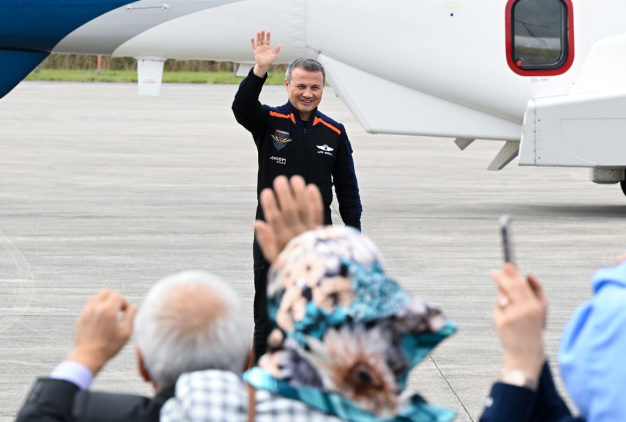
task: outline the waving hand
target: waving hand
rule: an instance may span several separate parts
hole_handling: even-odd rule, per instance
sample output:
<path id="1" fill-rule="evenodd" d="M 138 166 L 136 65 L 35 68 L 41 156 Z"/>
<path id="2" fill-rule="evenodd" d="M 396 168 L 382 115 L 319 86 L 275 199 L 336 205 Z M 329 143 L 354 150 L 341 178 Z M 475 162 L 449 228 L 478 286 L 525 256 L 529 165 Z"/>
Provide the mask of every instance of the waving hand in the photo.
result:
<path id="1" fill-rule="evenodd" d="M 267 35 L 264 29 L 256 33 L 256 42 L 255 38 L 251 38 L 251 43 L 255 56 L 256 66 L 255 64 L 254 71 L 255 75 L 263 78 L 270 66 L 274 63 L 281 48 L 281 45 L 277 45 L 273 51 L 270 46 L 270 39 L 271 35 L 268 30 Z"/>

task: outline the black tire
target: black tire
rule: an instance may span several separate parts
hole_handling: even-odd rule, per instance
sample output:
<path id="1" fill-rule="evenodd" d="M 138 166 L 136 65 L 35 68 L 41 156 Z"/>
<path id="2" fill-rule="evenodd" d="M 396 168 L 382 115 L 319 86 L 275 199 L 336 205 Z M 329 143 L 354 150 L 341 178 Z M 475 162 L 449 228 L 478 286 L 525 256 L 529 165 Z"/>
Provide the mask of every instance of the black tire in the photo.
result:
<path id="1" fill-rule="evenodd" d="M 621 189 L 625 196 L 626 194 L 626 180 L 622 181 L 620 181 L 620 185 Z"/>

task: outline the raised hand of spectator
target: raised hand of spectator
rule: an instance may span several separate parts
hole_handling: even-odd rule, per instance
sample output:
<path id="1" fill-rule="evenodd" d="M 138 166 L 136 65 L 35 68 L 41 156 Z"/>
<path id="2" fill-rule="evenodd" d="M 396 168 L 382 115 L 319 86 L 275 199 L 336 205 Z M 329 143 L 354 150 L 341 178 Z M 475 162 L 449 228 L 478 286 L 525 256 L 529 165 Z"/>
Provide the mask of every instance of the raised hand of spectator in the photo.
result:
<path id="1" fill-rule="evenodd" d="M 523 372 L 527 380 L 536 381 L 540 375 L 545 359 L 543 336 L 543 330 L 545 326 L 548 302 L 540 283 L 533 275 L 528 275 L 525 280 L 513 265 L 506 263 L 501 271 L 493 270 L 491 275 L 498 285 L 500 290 L 497 303 L 493 315 L 493 320 L 505 352 L 504 371 L 518 370 Z"/>
<path id="2" fill-rule="evenodd" d="M 136 305 L 132 305 L 119 293 L 109 290 L 102 290 L 89 300 L 76 322 L 76 334 L 75 347 L 72 353 L 68 356 L 67 360 L 79 362 L 87 367 L 95 376 L 109 360 L 119 352 L 129 339 L 132 333 L 134 317 L 138 309 Z M 122 319 L 118 318 L 118 312 L 124 312 Z"/>
<path id="3" fill-rule="evenodd" d="M 274 181 L 274 191 L 268 188 L 262 191 L 260 199 L 266 222 L 257 220 L 254 224 L 257 241 L 267 261 L 271 263 L 278 255 L 290 240 L 302 233 L 323 225 L 323 203 L 318 187 L 312 184 L 306 186 L 304 179 L 300 176 L 293 176 L 290 181 L 284 176 L 279 176 Z"/>

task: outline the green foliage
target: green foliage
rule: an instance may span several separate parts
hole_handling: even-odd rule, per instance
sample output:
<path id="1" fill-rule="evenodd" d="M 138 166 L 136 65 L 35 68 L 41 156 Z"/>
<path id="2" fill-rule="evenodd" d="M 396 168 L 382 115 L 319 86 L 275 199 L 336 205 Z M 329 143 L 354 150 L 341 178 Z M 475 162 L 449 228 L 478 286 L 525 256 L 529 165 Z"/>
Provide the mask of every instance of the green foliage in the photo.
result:
<path id="1" fill-rule="evenodd" d="M 133 70 L 115 70 L 103 71 L 99 74 L 93 70 L 42 69 L 35 69 L 25 80 L 48 81 L 102 82 L 137 82 L 137 72 Z M 243 78 L 235 77 L 232 71 L 228 72 L 190 71 L 175 71 L 173 72 L 165 71 L 163 75 L 163 83 L 186 83 L 209 84 L 239 84 Z M 282 85 L 284 80 L 284 73 L 278 73 L 274 72 L 269 74 L 266 84 L 271 85 Z"/>
<path id="2" fill-rule="evenodd" d="M 39 69 L 90 70 L 98 70 L 98 56 L 90 56 L 66 54 L 50 54 L 38 67 Z M 177 61 L 169 58 L 164 64 L 164 72 L 233 72 L 233 63 L 229 62 L 220 62 L 201 60 L 197 60 Z M 128 71 L 137 70 L 136 59 L 130 57 L 114 58 L 107 56 L 101 56 L 101 71 L 119 71 L 123 70 Z M 275 65 L 270 68 L 270 73 L 286 71 L 286 65 Z"/>

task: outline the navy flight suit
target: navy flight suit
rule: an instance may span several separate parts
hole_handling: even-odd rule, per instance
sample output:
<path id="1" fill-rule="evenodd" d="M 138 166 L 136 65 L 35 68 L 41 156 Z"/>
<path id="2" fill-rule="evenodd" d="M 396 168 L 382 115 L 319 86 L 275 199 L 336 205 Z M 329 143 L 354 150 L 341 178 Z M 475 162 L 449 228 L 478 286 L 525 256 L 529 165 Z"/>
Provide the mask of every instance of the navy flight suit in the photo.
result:
<path id="1" fill-rule="evenodd" d="M 259 78 L 251 70 L 247 77 L 243 80 L 235 97 L 232 108 L 237 121 L 252 134 L 258 153 L 257 202 L 262 190 L 273 186 L 274 179 L 281 174 L 285 176 L 302 175 L 307 184 L 314 183 L 320 190 L 324 204 L 324 221 L 326 225 L 332 224 L 330 207 L 333 197 L 332 186 L 334 185 L 339 207 L 339 212 L 345 224 L 361 230 L 360 222 L 362 209 L 352 154 L 352 149 L 343 125 L 327 117 L 316 109 L 312 114 L 308 122 L 303 122 L 298 111 L 290 102 L 278 107 L 263 106 L 259 101 L 259 96 L 267 76 Z M 268 264 L 265 260 L 258 245 L 255 240 L 253 247 L 255 286 L 254 313 L 255 328 L 254 332 L 255 354 L 257 360 L 265 352 L 266 340 L 270 330 L 270 325 L 267 314 L 266 291 Z M 257 204 L 256 219 L 264 220 L 262 208 Z"/>

